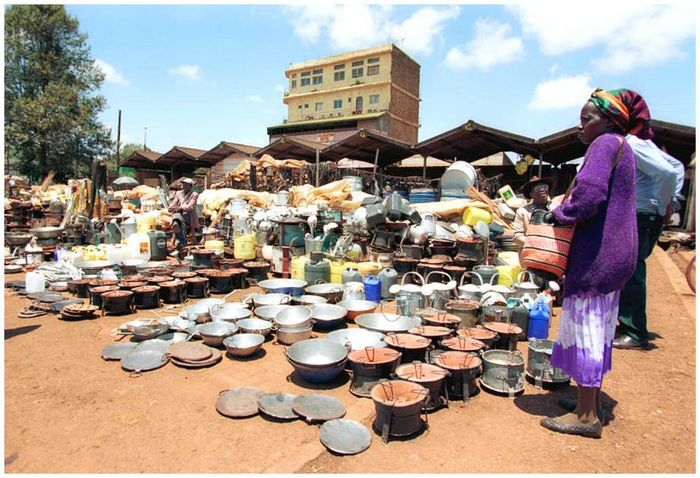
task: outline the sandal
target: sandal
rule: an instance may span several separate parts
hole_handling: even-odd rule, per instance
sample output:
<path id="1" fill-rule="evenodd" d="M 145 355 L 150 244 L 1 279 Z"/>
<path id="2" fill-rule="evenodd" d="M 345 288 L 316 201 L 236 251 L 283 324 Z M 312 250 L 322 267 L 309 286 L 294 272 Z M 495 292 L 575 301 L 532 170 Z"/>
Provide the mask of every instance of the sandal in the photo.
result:
<path id="1" fill-rule="evenodd" d="M 581 423 L 575 424 L 566 424 L 561 422 L 556 418 L 548 418 L 541 419 L 541 425 L 550 430 L 560 433 L 575 435 L 591 438 L 601 438 L 602 434 L 602 425 L 598 419 L 594 423 L 588 424 Z"/>

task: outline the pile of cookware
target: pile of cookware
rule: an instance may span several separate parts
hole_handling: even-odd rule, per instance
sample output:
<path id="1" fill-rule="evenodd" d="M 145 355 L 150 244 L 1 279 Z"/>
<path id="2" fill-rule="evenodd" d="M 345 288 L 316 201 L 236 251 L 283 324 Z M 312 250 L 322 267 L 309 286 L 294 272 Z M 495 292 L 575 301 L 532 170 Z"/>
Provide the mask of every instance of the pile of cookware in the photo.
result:
<path id="1" fill-rule="evenodd" d="M 284 351 L 287 360 L 293 366 L 296 373 L 305 380 L 312 383 L 324 383 L 332 381 L 343 371 L 348 354 L 348 347 L 327 339 L 307 339 L 294 344 Z"/>
<path id="2" fill-rule="evenodd" d="M 99 309 L 99 307 L 94 305 L 80 303 L 82 304 L 70 304 L 65 306 L 61 311 L 61 318 L 65 320 L 79 320 L 92 319 L 97 318 L 95 314 Z"/>
<path id="3" fill-rule="evenodd" d="M 176 365 L 185 368 L 200 368 L 213 365 L 221 361 L 222 357 L 221 351 L 206 345 L 207 341 L 205 338 L 205 344 L 197 342 L 178 342 L 170 345 L 168 355 L 171 362 Z"/>

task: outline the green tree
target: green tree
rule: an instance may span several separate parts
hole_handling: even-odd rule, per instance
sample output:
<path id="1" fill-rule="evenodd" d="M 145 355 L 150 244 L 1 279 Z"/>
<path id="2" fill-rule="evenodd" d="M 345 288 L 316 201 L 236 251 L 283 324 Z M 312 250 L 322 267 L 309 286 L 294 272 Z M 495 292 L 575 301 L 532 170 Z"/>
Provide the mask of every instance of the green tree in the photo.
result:
<path id="1" fill-rule="evenodd" d="M 128 143 L 121 145 L 120 150 L 119 161 L 122 163 L 128 159 L 134 152 L 141 151 L 144 149 L 142 144 Z M 111 153 L 107 158 L 107 166 L 110 171 L 117 171 L 118 169 L 117 158 L 116 153 Z"/>
<path id="2" fill-rule="evenodd" d="M 51 170 L 55 171 L 58 180 L 85 175 L 92 159 L 108 152 L 111 146 L 109 131 L 98 119 L 99 113 L 104 110 L 106 99 L 97 93 L 105 77 L 95 64 L 86 41 L 87 36 L 79 31 L 77 19 L 68 15 L 63 5 L 13 5 L 5 9 L 5 124 L 6 162 L 15 161 L 19 164 L 19 171 L 33 179 L 41 179 Z"/>

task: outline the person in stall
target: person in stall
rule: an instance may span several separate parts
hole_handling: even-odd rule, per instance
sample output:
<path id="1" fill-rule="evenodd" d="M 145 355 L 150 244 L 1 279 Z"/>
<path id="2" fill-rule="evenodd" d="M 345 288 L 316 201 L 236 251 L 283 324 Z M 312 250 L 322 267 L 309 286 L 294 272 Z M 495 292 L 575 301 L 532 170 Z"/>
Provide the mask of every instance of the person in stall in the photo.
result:
<path id="1" fill-rule="evenodd" d="M 167 210 L 172 214 L 172 230 L 175 234 L 177 242 L 177 248 L 180 256 L 184 255 L 184 248 L 187 244 L 187 232 L 196 230 L 199 225 L 199 218 L 196 212 L 198 193 L 194 191 L 194 181 L 190 178 L 184 178 L 180 180 L 182 186 L 181 190 L 177 191 Z"/>

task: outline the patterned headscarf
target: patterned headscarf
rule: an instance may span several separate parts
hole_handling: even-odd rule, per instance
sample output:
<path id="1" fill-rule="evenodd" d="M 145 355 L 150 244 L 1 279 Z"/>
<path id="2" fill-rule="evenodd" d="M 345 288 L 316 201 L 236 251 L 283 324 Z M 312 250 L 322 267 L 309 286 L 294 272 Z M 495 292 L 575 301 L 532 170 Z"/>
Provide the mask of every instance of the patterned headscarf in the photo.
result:
<path id="1" fill-rule="evenodd" d="M 635 91 L 627 89 L 618 89 L 606 91 L 598 87 L 592 94 L 590 100 L 626 134 L 632 134 L 642 139 L 651 139 L 653 136 L 653 132 L 649 124 L 650 119 L 650 113 L 647 105 L 643 97 Z"/>

